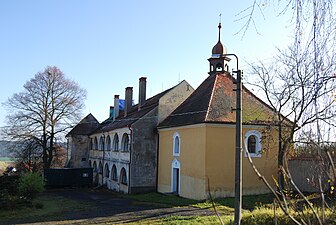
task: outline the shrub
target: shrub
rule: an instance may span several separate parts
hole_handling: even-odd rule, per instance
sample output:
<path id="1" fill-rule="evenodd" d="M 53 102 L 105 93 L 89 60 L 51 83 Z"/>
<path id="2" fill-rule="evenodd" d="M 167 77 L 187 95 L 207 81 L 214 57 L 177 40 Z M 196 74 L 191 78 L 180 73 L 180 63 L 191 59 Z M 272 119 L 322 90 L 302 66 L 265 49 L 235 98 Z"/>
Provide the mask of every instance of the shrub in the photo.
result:
<path id="1" fill-rule="evenodd" d="M 5 176 L 0 176 L 0 209 L 3 210 L 3 209 L 8 210 L 8 209 L 12 210 L 17 207 L 16 206 L 19 199 L 17 196 L 18 190 L 17 185 L 19 177 L 20 176 L 11 176 L 3 175 Z"/>
<path id="2" fill-rule="evenodd" d="M 37 173 L 24 173 L 20 178 L 18 182 L 18 188 L 20 196 L 25 197 L 23 198 L 31 199 L 35 198 L 38 193 L 43 191 L 44 189 L 44 183 L 42 177 Z"/>
<path id="3" fill-rule="evenodd" d="M 36 203 L 35 204 L 35 208 L 38 209 L 42 209 L 44 207 L 43 203 L 38 202 Z"/>
<path id="4" fill-rule="evenodd" d="M 0 189 L 2 193 L 6 192 L 7 194 L 12 195 L 17 195 L 18 191 L 17 185 L 19 178 L 20 177 L 16 175 L 12 176 L 7 176 L 3 175 L 5 176 L 0 176 Z"/>

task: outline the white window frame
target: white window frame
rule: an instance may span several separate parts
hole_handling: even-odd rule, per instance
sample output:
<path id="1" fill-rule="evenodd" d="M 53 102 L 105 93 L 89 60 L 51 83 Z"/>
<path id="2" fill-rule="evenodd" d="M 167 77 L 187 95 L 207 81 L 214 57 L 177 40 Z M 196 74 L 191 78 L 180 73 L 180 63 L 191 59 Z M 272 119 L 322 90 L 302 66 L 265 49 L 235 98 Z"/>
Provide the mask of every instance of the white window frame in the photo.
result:
<path id="1" fill-rule="evenodd" d="M 173 139 L 173 156 L 180 156 L 181 146 L 181 140 L 180 136 L 178 132 L 176 132 L 175 134 L 174 132 Z M 178 145 L 179 143 L 178 147 L 178 151 L 176 154 L 175 149 L 175 140 L 177 137 L 179 142 Z"/>
<path id="2" fill-rule="evenodd" d="M 248 157 L 247 153 L 248 151 L 248 138 L 253 135 L 256 137 L 256 153 L 249 153 L 251 157 L 262 157 L 262 153 L 261 134 L 259 131 L 255 130 L 251 130 L 245 133 L 244 144 L 244 149 L 245 157 Z"/>

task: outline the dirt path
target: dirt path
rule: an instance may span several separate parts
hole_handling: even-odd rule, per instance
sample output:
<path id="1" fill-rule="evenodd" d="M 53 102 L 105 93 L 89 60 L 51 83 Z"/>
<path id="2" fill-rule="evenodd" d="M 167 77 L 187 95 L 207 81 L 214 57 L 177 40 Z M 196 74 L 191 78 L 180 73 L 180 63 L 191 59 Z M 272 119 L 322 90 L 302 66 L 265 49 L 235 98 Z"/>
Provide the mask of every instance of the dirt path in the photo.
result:
<path id="1" fill-rule="evenodd" d="M 14 223 L 17 224 L 80 224 L 85 223 L 85 224 L 114 223 L 125 223 L 134 222 L 145 219 L 153 219 L 176 215 L 186 216 L 197 215 L 214 215 L 214 211 L 207 209 L 201 209 L 192 207 L 172 208 L 168 208 L 153 206 L 149 204 L 138 202 L 125 198 L 116 197 L 116 196 L 109 192 L 101 190 L 99 191 L 87 189 L 60 189 L 49 191 L 45 194 L 59 196 L 78 201 L 84 201 L 92 205 L 91 209 L 79 211 L 65 211 L 62 215 L 62 221 L 56 221 L 51 218 L 47 218 L 43 221 L 29 221 L 29 223 Z"/>

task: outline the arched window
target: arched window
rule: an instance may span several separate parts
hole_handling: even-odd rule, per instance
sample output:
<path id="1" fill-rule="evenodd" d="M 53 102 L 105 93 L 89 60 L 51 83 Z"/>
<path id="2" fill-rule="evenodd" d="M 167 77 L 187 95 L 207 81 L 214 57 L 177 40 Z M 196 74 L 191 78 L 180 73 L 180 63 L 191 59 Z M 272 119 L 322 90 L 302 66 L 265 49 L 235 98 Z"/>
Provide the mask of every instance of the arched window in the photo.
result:
<path id="1" fill-rule="evenodd" d="M 108 178 L 110 174 L 109 168 L 107 163 L 106 162 L 104 171 L 105 177 L 107 177 Z"/>
<path id="2" fill-rule="evenodd" d="M 92 163 L 90 159 L 89 162 L 89 168 L 92 168 Z"/>
<path id="3" fill-rule="evenodd" d="M 217 63 L 216 66 L 216 71 L 222 71 L 223 69 L 223 67 L 221 63 Z"/>
<path id="4" fill-rule="evenodd" d="M 108 135 L 106 139 L 106 150 L 111 150 L 111 139 L 109 135 Z"/>
<path id="5" fill-rule="evenodd" d="M 125 168 L 124 167 L 121 169 L 120 176 L 120 180 L 121 184 L 126 185 L 127 185 L 127 176 Z"/>
<path id="6" fill-rule="evenodd" d="M 96 136 L 94 139 L 94 149 L 97 150 L 98 150 L 98 141 Z"/>
<path id="7" fill-rule="evenodd" d="M 104 138 L 102 137 L 100 137 L 99 146 L 99 150 L 105 150 Z"/>
<path id="8" fill-rule="evenodd" d="M 261 148 L 262 150 L 261 141 L 261 135 L 259 131 L 253 130 L 251 130 L 247 132 L 246 131 L 244 143 L 245 147 L 245 155 L 247 158 L 247 151 L 248 151 L 251 157 L 261 157 Z"/>
<path id="9" fill-rule="evenodd" d="M 247 144 L 247 148 L 249 153 L 254 153 L 255 155 L 256 151 L 256 145 L 257 137 L 255 135 L 251 135 L 248 137 Z"/>
<path id="10" fill-rule="evenodd" d="M 114 135 L 113 144 L 113 149 L 114 151 L 118 151 L 119 149 L 119 141 L 118 134 L 116 134 Z"/>
<path id="11" fill-rule="evenodd" d="M 91 151 L 93 148 L 93 140 L 94 139 L 90 138 L 90 147 L 89 147 Z"/>
<path id="12" fill-rule="evenodd" d="M 118 181 L 117 173 L 117 169 L 115 165 L 115 163 L 112 167 L 111 174 L 113 182 L 114 181 Z"/>
<path id="13" fill-rule="evenodd" d="M 99 162 L 99 164 L 98 173 L 101 174 L 103 173 L 103 166 L 101 162 Z"/>
<path id="14" fill-rule="evenodd" d="M 180 138 L 179 133 L 175 133 L 173 136 L 173 155 L 175 156 L 179 156 L 180 154 Z"/>
<path id="15" fill-rule="evenodd" d="M 97 166 L 96 161 L 94 161 L 93 166 L 93 172 L 97 172 Z"/>
<path id="16" fill-rule="evenodd" d="M 124 133 L 122 138 L 122 142 L 121 149 L 123 151 L 129 151 L 129 137 L 127 133 Z"/>

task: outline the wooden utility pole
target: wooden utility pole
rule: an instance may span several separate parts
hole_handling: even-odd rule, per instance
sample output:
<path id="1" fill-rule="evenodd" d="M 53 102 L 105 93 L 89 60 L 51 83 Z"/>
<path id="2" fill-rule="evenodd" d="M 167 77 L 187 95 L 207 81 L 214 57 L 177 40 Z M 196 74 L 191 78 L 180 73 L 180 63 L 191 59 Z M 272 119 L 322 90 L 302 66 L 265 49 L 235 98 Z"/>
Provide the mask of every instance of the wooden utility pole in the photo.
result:
<path id="1" fill-rule="evenodd" d="M 237 64 L 236 65 L 236 71 L 232 71 L 237 74 L 236 81 L 236 110 L 235 108 L 236 114 L 236 133 L 235 154 L 235 202 L 234 225 L 241 225 L 242 197 L 242 84 L 241 80 L 242 76 L 242 72 L 239 68 L 237 55 L 233 54 L 225 54 L 225 56 L 235 56 Z"/>
<path id="2" fill-rule="evenodd" d="M 237 85 L 236 94 L 236 132 L 235 163 L 235 208 L 234 223 L 235 225 L 239 225 L 241 224 L 241 220 L 242 198 L 242 90 L 241 75 L 241 71 L 237 66 L 237 71 L 233 71 L 237 74 L 237 82 L 236 87 Z"/>

